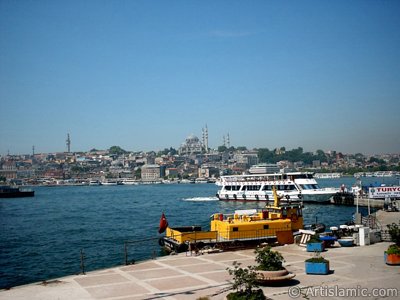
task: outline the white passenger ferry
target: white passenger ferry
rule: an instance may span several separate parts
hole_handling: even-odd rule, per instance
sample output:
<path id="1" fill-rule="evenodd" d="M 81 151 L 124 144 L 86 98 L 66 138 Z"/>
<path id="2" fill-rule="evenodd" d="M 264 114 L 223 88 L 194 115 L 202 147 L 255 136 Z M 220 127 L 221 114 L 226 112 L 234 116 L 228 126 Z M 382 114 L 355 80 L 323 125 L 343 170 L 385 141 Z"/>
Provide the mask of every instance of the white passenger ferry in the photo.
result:
<path id="1" fill-rule="evenodd" d="M 310 172 L 292 172 L 288 173 L 260 174 L 221 176 L 215 184 L 220 187 L 217 193 L 218 200 L 233 201 L 268 201 L 273 199 L 272 187 L 275 186 L 279 196 L 288 201 L 321 202 L 328 202 L 335 193 L 339 192 L 339 188 L 320 188 L 312 173 Z"/>

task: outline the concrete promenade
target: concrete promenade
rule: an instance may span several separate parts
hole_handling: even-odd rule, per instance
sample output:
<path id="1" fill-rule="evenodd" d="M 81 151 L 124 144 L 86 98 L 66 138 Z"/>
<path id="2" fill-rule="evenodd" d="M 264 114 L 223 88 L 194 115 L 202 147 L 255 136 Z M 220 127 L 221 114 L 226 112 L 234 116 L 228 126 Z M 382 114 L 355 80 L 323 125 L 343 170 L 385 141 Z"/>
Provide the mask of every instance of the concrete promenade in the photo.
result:
<path id="1" fill-rule="evenodd" d="M 123 266 L 90 272 L 85 275 L 77 275 L 65 277 L 45 283 L 37 283 L 0 291 L 0 299 L 30 299 L 35 300 L 72 299 L 101 299 L 108 300 L 165 299 L 169 300 L 190 299 L 196 299 L 207 296 L 211 299 L 224 299 L 227 293 L 229 275 L 226 269 L 232 266 L 233 261 L 238 261 L 244 266 L 255 264 L 253 249 L 230 252 L 194 255 L 182 254 L 164 257 L 127 266 Z M 305 275 L 304 260 L 312 256 L 301 247 L 296 245 L 273 247 L 282 254 L 286 261 L 285 265 L 288 270 L 296 274 L 295 278 L 280 286 L 263 286 L 264 294 L 271 299 L 291 299 L 290 293 L 301 299 L 322 299 L 327 293 L 345 293 L 337 288 L 352 288 L 360 293 L 378 293 L 378 297 L 361 297 L 350 297 L 339 294 L 333 299 L 400 299 L 400 266 L 389 266 L 384 263 L 383 253 L 390 243 L 384 242 L 367 246 L 343 248 L 337 246 L 329 249 L 323 253 L 324 257 L 330 260 L 331 273 L 327 275 Z"/>

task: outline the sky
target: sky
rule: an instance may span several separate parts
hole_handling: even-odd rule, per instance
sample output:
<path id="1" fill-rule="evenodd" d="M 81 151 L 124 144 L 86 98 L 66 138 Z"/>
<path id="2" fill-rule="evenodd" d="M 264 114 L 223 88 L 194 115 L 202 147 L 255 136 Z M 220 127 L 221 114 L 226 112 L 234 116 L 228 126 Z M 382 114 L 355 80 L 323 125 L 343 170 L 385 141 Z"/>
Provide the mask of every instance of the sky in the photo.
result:
<path id="1" fill-rule="evenodd" d="M 208 126 L 210 148 L 223 145 L 223 136 L 229 134 L 231 146 L 253 148 L 302 148 L 306 151 L 320 150 L 370 154 L 400 153 L 400 1 L 373 0 L 333 1 L 205 1 L 89 0 L 80 1 L 34 0 L 0 0 L 0 154 L 30 154 L 34 145 L 35 153 L 66 152 L 66 137 L 70 134 L 72 151 L 88 151 L 93 148 L 104 149 L 117 145 L 128 151 L 156 151 L 172 147 L 177 149 L 191 133 L 201 138 L 203 127 Z"/>

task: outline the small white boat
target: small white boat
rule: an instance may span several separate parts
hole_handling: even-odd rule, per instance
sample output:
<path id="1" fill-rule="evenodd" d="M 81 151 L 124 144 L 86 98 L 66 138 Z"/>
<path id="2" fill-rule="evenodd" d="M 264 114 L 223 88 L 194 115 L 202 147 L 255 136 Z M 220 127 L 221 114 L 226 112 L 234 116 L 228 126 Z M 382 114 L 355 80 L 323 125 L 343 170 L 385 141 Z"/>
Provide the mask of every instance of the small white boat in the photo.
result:
<path id="1" fill-rule="evenodd" d="M 89 182 L 89 186 L 97 186 L 101 185 L 101 182 L 98 180 L 90 180 Z"/>
<path id="2" fill-rule="evenodd" d="M 136 180 L 132 179 L 124 179 L 120 182 L 124 185 L 139 185 L 139 184 Z"/>
<path id="3" fill-rule="evenodd" d="M 100 183 L 105 186 L 109 186 L 118 185 L 118 181 L 116 180 L 105 180 Z"/>

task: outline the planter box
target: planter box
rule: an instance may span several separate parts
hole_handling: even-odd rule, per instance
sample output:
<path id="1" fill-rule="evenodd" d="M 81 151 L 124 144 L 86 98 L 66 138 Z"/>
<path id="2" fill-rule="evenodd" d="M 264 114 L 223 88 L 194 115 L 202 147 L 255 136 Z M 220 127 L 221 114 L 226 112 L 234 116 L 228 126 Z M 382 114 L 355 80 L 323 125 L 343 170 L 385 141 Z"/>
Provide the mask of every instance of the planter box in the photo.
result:
<path id="1" fill-rule="evenodd" d="M 323 252 L 325 248 L 323 242 L 319 242 L 317 243 L 307 243 L 306 246 L 307 252 Z"/>
<path id="2" fill-rule="evenodd" d="M 400 255 L 396 254 L 387 254 L 385 251 L 384 255 L 384 259 L 386 264 L 391 265 L 400 265 Z"/>
<path id="3" fill-rule="evenodd" d="M 306 274 L 320 274 L 325 275 L 329 273 L 329 262 L 327 263 L 321 263 L 305 262 L 305 268 Z"/>

